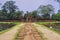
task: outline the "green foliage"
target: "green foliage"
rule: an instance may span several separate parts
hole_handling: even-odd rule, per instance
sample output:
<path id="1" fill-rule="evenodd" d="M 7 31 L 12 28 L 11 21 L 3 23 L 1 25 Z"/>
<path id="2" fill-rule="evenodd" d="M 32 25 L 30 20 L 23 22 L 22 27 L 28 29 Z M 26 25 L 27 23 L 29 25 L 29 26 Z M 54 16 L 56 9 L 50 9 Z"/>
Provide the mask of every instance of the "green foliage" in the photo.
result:
<path id="1" fill-rule="evenodd" d="M 15 5 L 15 1 L 6 1 L 8 2 L 4 3 L 4 5 L 3 5 L 1 10 L 0 11 L 0 20 L 13 19 L 20 19 L 22 15 L 23 11 L 19 11 L 17 6 Z"/>
<path id="2" fill-rule="evenodd" d="M 54 9 L 52 5 L 48 4 L 49 5 L 44 6 L 46 5 L 40 5 L 40 7 L 38 9 L 39 13 L 46 14 L 50 14 Z"/>
<path id="3" fill-rule="evenodd" d="M 36 10 L 35 10 L 33 11 L 32 12 L 32 17 L 35 18 L 39 15 L 38 14 Z"/>
<path id="4" fill-rule="evenodd" d="M 0 32 L 9 28 L 10 28 L 16 24 L 12 23 L 0 23 Z"/>
<path id="5" fill-rule="evenodd" d="M 48 29 L 57 33 L 60 34 L 60 23 L 52 22 L 37 22 L 37 24 L 41 25 L 45 25 L 42 27 L 47 28 L 48 28 Z M 49 27 L 52 26 L 52 28 Z"/>
<path id="6" fill-rule="evenodd" d="M 8 1 L 5 3 L 4 4 L 2 7 L 3 9 L 7 10 L 8 13 L 14 13 L 16 11 L 17 7 L 15 4 L 15 1 Z"/>
<path id="7" fill-rule="evenodd" d="M 53 20 L 59 20 L 60 22 L 60 14 L 59 13 L 57 14 L 53 14 L 52 17 Z"/>
<path id="8" fill-rule="evenodd" d="M 23 11 L 16 11 L 15 14 L 14 18 L 15 16 L 15 19 L 21 19 L 23 16 Z"/>
<path id="9" fill-rule="evenodd" d="M 52 5 L 48 4 L 49 5 L 44 6 L 46 5 L 41 5 L 38 9 L 38 13 L 41 13 L 44 20 L 45 19 L 50 19 L 50 14 L 53 13 L 54 9 Z"/>
<path id="10" fill-rule="evenodd" d="M 47 5 L 40 5 L 38 9 L 39 10 L 35 10 L 31 12 L 30 12 L 27 11 L 26 15 L 25 13 L 23 17 L 23 11 L 20 11 L 18 7 L 15 5 L 15 1 L 5 1 L 7 2 L 3 4 L 5 5 L 3 5 L 1 10 L 0 11 L 0 20 L 17 20 L 24 19 L 24 20 L 28 18 L 30 19 L 28 20 L 32 19 L 37 20 L 42 20 L 40 19 L 47 20 L 53 19 L 56 20 L 60 20 L 59 18 L 60 18 L 59 14 L 60 16 L 60 10 L 58 10 L 58 14 L 54 14 L 53 15 L 54 10 L 53 6 L 49 4 Z M 60 2 L 59 0 L 55 0 L 59 2 Z M 52 16 L 49 14 L 53 14 Z M 51 19 L 51 17 L 52 17 L 52 18 Z"/>
<path id="11" fill-rule="evenodd" d="M 14 17 L 15 12 L 17 8 L 17 6 L 16 6 L 14 1 L 8 1 L 5 3 L 4 4 L 2 7 L 2 13 L 5 15 L 7 15 L 5 16 L 9 18 L 7 19 L 13 19 Z M 3 17 L 3 19 L 4 19 L 4 18 Z"/>

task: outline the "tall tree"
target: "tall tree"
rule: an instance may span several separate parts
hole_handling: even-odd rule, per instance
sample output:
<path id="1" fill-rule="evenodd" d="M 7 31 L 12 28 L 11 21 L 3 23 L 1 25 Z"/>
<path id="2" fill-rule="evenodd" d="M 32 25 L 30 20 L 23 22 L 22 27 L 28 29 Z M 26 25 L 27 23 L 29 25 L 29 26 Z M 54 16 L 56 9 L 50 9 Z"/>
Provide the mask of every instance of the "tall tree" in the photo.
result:
<path id="1" fill-rule="evenodd" d="M 15 12 L 14 17 L 16 19 L 22 19 L 24 11 L 23 13 L 23 11 L 19 11 L 19 10 Z"/>
<path id="2" fill-rule="evenodd" d="M 60 22 L 60 14 L 56 13 L 58 14 L 53 14 L 52 17 L 53 20 L 59 20 Z"/>
<path id="3" fill-rule="evenodd" d="M 0 2 L 0 8 L 2 4 Z"/>
<path id="4" fill-rule="evenodd" d="M 46 5 L 41 5 L 38 9 L 38 13 L 41 13 L 43 15 L 43 19 L 50 19 L 50 15 L 54 10 L 53 6 L 49 4 L 48 5 L 44 6 Z"/>
<path id="5" fill-rule="evenodd" d="M 36 18 L 38 15 L 37 11 L 35 10 L 31 12 L 33 13 L 32 14 L 33 18 Z"/>
<path id="6" fill-rule="evenodd" d="M 1 10 L 1 18 L 4 19 L 8 19 L 7 15 L 8 17 L 7 10 L 5 8 Z"/>
<path id="7" fill-rule="evenodd" d="M 31 12 L 32 18 L 33 20 L 34 18 L 34 22 L 35 20 L 36 22 L 39 17 L 39 13 L 38 15 L 37 10 L 35 10 Z"/>
<path id="8" fill-rule="evenodd" d="M 57 1 L 59 4 L 59 8 L 58 13 L 60 13 L 60 0 L 54 0 Z"/>
<path id="9" fill-rule="evenodd" d="M 10 19 L 14 17 L 13 16 L 16 10 L 18 9 L 16 5 L 15 6 L 15 1 L 8 1 L 5 3 L 4 4 L 2 7 L 2 9 L 8 11 L 5 13 L 8 13 L 8 16 Z"/>
<path id="10" fill-rule="evenodd" d="M 59 8 L 60 8 L 60 0 L 55 0 L 56 1 L 59 2 Z M 60 9 L 59 9 L 60 10 Z"/>

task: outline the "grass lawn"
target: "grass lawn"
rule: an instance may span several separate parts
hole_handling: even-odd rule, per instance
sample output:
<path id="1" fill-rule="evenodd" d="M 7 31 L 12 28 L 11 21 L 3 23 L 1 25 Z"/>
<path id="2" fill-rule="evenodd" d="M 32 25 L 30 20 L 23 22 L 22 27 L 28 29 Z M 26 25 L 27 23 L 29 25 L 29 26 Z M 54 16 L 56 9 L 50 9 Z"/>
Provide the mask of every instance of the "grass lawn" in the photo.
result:
<path id="1" fill-rule="evenodd" d="M 57 22 L 37 22 L 37 24 L 52 24 Z"/>
<path id="2" fill-rule="evenodd" d="M 2 34 L 12 29 L 17 25 L 20 23 L 18 22 L 0 22 L 0 34 Z"/>
<path id="3" fill-rule="evenodd" d="M 37 24 L 42 25 L 47 28 L 54 31 L 55 32 L 59 34 L 60 34 L 60 23 L 52 22 L 37 22 Z M 50 28 L 51 27 L 53 28 Z"/>
<path id="4" fill-rule="evenodd" d="M 20 31 L 21 33 L 22 27 L 20 26 L 18 26 L 19 28 L 15 35 L 16 36 L 12 39 L 15 40 L 16 40 L 16 39 L 18 35 Z"/>
<path id="5" fill-rule="evenodd" d="M 34 27 L 38 33 L 42 39 L 42 40 L 46 40 L 43 33 L 39 30 L 36 29 L 37 27 L 35 25 Z"/>

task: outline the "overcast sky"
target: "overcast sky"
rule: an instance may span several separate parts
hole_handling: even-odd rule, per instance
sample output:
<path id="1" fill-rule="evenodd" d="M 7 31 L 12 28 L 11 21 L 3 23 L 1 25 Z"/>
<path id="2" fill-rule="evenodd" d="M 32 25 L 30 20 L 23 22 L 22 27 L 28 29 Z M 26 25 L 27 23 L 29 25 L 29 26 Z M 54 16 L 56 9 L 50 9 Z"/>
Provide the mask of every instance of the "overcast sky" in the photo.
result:
<path id="1" fill-rule="evenodd" d="M 54 6 L 55 10 L 56 13 L 59 8 L 59 3 L 54 0 L 12 0 L 16 2 L 16 4 L 21 11 L 22 9 L 25 13 L 25 11 L 30 11 L 37 10 L 37 8 L 41 5 L 45 5 L 50 4 Z M 4 4 L 6 1 L 10 1 L 8 0 L 0 0 L 0 3 Z M 0 5 L 0 7 L 1 7 L 1 6 Z"/>

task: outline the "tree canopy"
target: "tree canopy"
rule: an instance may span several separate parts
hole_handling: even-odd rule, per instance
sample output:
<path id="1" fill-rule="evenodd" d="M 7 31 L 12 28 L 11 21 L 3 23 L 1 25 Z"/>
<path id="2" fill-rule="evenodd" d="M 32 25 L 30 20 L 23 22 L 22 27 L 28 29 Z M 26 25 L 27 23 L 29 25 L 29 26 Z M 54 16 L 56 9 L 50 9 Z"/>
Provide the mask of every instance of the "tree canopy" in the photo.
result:
<path id="1" fill-rule="evenodd" d="M 50 14 L 53 13 L 54 9 L 52 5 L 48 4 L 49 5 L 40 5 L 38 9 L 38 13 L 42 14 L 44 20 L 45 19 L 50 19 Z"/>
<path id="2" fill-rule="evenodd" d="M 29 20 L 32 21 L 32 20 L 34 21 L 34 20 L 37 20 L 37 21 L 42 19 L 42 20 L 60 20 L 59 18 L 60 18 L 59 14 L 60 15 L 60 8 L 57 13 L 54 12 L 54 8 L 53 5 L 49 4 L 48 5 L 40 5 L 37 10 L 33 10 L 33 11 L 29 12 L 28 11 L 25 13 L 23 12 L 23 10 L 19 10 L 18 6 L 17 5 L 15 5 L 15 1 L 6 1 L 3 6 L 3 4 L 1 10 L 0 10 L 0 20 L 20 20 L 23 19 L 23 20 L 28 20 L 29 21 Z M 55 0 L 60 3 L 60 0 Z M 33 20 L 33 19 L 35 19 Z M 54 13 L 54 14 L 53 13 Z"/>

